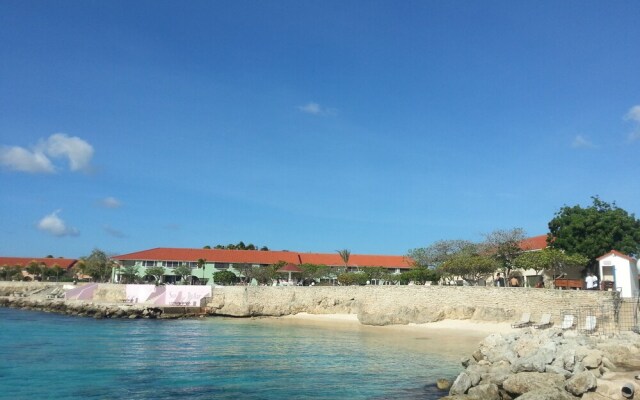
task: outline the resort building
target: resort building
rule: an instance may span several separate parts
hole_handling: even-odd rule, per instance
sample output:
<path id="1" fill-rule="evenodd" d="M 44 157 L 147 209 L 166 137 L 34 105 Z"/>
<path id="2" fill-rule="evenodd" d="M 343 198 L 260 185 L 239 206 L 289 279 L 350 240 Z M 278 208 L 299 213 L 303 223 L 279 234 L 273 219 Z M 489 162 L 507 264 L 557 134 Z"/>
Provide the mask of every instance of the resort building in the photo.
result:
<path id="1" fill-rule="evenodd" d="M 210 249 L 163 248 L 156 248 L 112 257 L 119 267 L 114 269 L 112 279 L 115 283 L 120 280 L 121 268 L 133 266 L 137 268 L 139 276 L 144 276 L 147 268 L 152 267 L 164 267 L 164 282 L 175 282 L 177 278 L 172 270 L 181 265 L 186 265 L 192 268 L 192 280 L 211 284 L 214 272 L 229 270 L 237 276 L 243 276 L 243 270 L 247 268 L 264 267 L 280 263 L 297 265 L 312 264 L 333 267 L 345 268 L 345 264 L 338 253 L 304 253 L 288 251 L 232 250 Z M 392 273 L 398 274 L 412 267 L 411 260 L 404 256 L 351 254 L 346 267 L 348 271 L 355 271 L 363 267 L 381 267 Z M 204 264 L 204 268 L 198 268 L 199 260 Z"/>
<path id="2" fill-rule="evenodd" d="M 601 279 L 601 288 L 604 290 L 615 290 L 620 292 L 621 297 L 635 297 L 638 295 L 639 279 L 637 260 L 618 251 L 613 250 L 597 259 L 599 266 L 599 271 Z"/>
<path id="3" fill-rule="evenodd" d="M 77 261 L 76 259 L 56 258 L 49 257 L 43 258 L 12 257 L 11 257 L 0 257 L 0 268 L 11 267 L 21 267 L 22 280 L 33 280 L 41 277 L 42 275 L 31 274 L 26 270 L 29 266 L 34 265 L 43 268 L 47 268 L 54 269 L 55 267 L 59 267 L 66 272 L 75 265 Z"/>

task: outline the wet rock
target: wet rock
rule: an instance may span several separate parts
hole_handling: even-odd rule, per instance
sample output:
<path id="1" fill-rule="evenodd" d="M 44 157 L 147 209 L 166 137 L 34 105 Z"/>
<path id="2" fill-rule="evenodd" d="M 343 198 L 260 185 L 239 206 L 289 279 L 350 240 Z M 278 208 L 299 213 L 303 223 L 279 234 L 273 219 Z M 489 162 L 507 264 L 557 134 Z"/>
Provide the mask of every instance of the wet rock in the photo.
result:
<path id="1" fill-rule="evenodd" d="M 436 381 L 436 387 L 440 390 L 449 390 L 450 386 L 451 388 L 451 384 L 450 380 L 442 378 Z"/>

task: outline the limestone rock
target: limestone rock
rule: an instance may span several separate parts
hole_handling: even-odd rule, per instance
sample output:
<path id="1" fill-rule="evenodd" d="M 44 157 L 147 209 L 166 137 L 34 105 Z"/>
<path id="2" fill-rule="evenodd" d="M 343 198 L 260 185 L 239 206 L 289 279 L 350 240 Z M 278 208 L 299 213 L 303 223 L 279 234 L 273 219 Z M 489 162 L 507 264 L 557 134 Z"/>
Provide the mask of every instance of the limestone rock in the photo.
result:
<path id="1" fill-rule="evenodd" d="M 563 376 L 558 374 L 552 373 L 526 372 L 521 372 L 507 378 L 503 383 L 504 389 L 510 393 L 519 395 L 538 389 L 544 389 L 552 387 L 562 387 L 565 381 Z"/>
<path id="2" fill-rule="evenodd" d="M 560 367 L 552 365 L 547 365 L 545 368 L 545 372 L 554 373 L 562 375 L 567 379 L 571 377 L 571 372 L 564 369 Z"/>
<path id="3" fill-rule="evenodd" d="M 586 392 L 596 388 L 597 386 L 597 380 L 595 376 L 589 371 L 584 371 L 575 375 L 570 379 L 566 383 L 566 390 L 575 395 L 579 396 Z"/>
<path id="4" fill-rule="evenodd" d="M 468 397 L 472 399 L 485 400 L 500 400 L 500 395 L 499 390 L 497 385 L 493 384 L 483 384 L 470 388 L 468 391 Z"/>
<path id="5" fill-rule="evenodd" d="M 453 384 L 450 390 L 450 395 L 458 395 L 465 394 L 471 386 L 471 379 L 466 372 L 461 372 L 456 379 Z"/>
<path id="6" fill-rule="evenodd" d="M 554 387 L 549 388 L 542 388 L 531 391 L 526 393 L 521 396 L 517 397 L 518 400 L 573 400 L 578 398 L 573 396 L 560 388 Z"/>

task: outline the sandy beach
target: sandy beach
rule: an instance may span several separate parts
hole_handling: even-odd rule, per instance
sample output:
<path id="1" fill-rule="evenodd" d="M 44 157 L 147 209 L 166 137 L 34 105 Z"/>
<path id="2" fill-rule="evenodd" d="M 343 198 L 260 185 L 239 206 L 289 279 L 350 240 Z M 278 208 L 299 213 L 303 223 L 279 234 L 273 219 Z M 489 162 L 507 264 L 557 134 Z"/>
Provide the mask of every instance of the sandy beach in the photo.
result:
<path id="1" fill-rule="evenodd" d="M 477 349 L 478 344 L 487 336 L 493 333 L 504 333 L 513 331 L 509 323 L 500 323 L 478 322 L 467 320 L 445 320 L 433 323 L 381 326 L 374 326 L 362 325 L 355 314 L 316 314 L 301 313 L 293 315 L 264 319 L 270 323 L 289 325 L 295 325 L 310 326 L 337 331 L 357 331 L 372 338 L 385 341 L 396 346 L 412 347 L 417 350 L 430 352 L 452 357 L 460 357 L 467 356 Z"/>

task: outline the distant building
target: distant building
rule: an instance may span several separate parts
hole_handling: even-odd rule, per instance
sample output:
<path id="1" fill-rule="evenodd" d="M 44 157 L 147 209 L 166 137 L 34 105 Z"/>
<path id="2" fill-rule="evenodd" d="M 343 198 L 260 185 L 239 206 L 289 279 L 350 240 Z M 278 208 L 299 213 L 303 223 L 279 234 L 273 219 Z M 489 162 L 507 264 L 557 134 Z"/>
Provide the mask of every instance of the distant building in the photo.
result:
<path id="1" fill-rule="evenodd" d="M 28 273 L 26 269 L 30 264 L 35 263 L 41 266 L 44 266 L 48 268 L 53 268 L 54 266 L 58 266 L 67 271 L 73 267 L 78 260 L 74 259 L 60 258 L 39 258 L 17 257 L 0 257 L 0 268 L 18 266 L 22 268 L 22 279 L 34 279 L 34 276 Z"/>
<path id="2" fill-rule="evenodd" d="M 156 266 L 165 268 L 165 280 L 174 282 L 176 278 L 172 270 L 176 267 L 182 265 L 188 265 L 193 269 L 192 276 L 198 280 L 211 281 L 213 274 L 218 271 L 230 270 L 239 276 L 243 267 L 264 267 L 282 262 L 295 265 L 310 264 L 324 265 L 344 268 L 344 263 L 341 257 L 336 253 L 304 253 L 285 251 L 235 250 L 217 249 L 160 248 L 156 248 L 110 257 L 121 267 L 134 266 L 138 267 L 138 274 L 143 276 L 147 268 Z M 347 270 L 353 271 L 363 267 L 382 267 L 393 273 L 399 273 L 412 267 L 411 260 L 404 256 L 350 254 Z M 119 270 L 115 269 L 113 275 L 113 281 L 119 281 Z M 199 259 L 205 260 L 204 269 L 197 269 Z"/>

